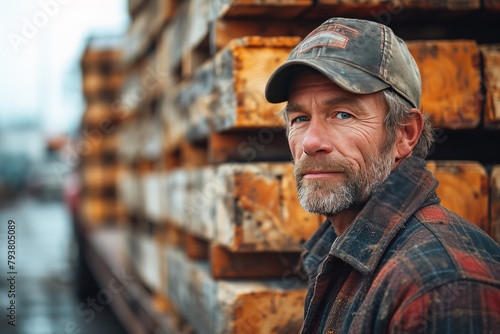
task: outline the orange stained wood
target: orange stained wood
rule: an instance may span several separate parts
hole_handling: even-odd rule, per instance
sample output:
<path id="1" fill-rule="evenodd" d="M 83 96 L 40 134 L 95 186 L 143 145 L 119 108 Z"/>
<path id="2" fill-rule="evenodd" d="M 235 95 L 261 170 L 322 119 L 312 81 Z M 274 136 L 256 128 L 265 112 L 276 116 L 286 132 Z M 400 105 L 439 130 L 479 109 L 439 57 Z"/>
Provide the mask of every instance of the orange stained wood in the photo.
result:
<path id="1" fill-rule="evenodd" d="M 187 255 L 189 259 L 196 260 L 207 260 L 209 251 L 209 242 L 190 233 L 185 233 L 184 240 L 184 247 Z"/>
<path id="2" fill-rule="evenodd" d="M 478 226 L 487 233 L 490 233 L 488 206 L 489 189 L 488 178 L 485 168 L 477 162 L 459 161 L 427 161 L 428 168 L 440 182 L 436 192 L 441 199 L 441 205 L 450 210 L 455 212 Z"/>
<path id="3" fill-rule="evenodd" d="M 277 293 L 273 291 L 259 291 L 238 296 L 234 311 L 234 324 L 233 322 L 234 333 L 263 333 L 261 334 L 299 333 L 303 322 L 303 312 L 305 297 L 305 291 L 301 290 L 294 290 L 283 293 Z"/>
<path id="4" fill-rule="evenodd" d="M 500 128 L 500 44 L 494 45 L 486 45 L 480 46 L 480 49 L 483 61 L 484 69 L 484 75 L 486 94 L 486 99 L 484 117 L 484 123 L 485 127 Z"/>
<path id="5" fill-rule="evenodd" d="M 277 127 L 283 126 L 284 122 L 278 114 L 284 105 L 280 104 L 269 104 L 264 97 L 264 88 L 269 77 L 276 67 L 285 61 L 292 50 L 301 39 L 294 37 L 269 38 L 257 37 L 248 37 L 231 41 L 228 46 L 221 51 L 215 59 L 215 70 L 214 109 L 214 123 L 217 131 L 240 128 Z M 228 64 L 233 65 L 228 71 Z M 227 83 L 233 83 L 231 88 Z"/>
<path id="6" fill-rule="evenodd" d="M 421 109 L 430 115 L 435 127 L 458 129 L 474 128 L 479 124 L 481 116 L 481 102 L 483 98 L 481 90 L 481 78 L 479 62 L 479 50 L 475 41 L 467 40 L 441 41 L 433 41 L 429 40 L 406 42 L 420 69 L 422 80 L 422 94 Z"/>
<path id="7" fill-rule="evenodd" d="M 301 249 L 301 243 L 308 239 L 320 225 L 323 220 L 322 216 L 306 212 L 299 204 L 297 192 L 293 174 L 293 167 L 291 163 L 282 163 L 268 164 L 263 163 L 259 164 L 248 164 L 247 166 L 229 165 L 219 168 L 218 173 L 224 177 L 228 193 L 223 194 L 223 201 L 217 208 L 217 241 L 234 251 L 248 251 L 252 252 L 265 250 L 284 251 L 282 250 L 297 251 Z"/>

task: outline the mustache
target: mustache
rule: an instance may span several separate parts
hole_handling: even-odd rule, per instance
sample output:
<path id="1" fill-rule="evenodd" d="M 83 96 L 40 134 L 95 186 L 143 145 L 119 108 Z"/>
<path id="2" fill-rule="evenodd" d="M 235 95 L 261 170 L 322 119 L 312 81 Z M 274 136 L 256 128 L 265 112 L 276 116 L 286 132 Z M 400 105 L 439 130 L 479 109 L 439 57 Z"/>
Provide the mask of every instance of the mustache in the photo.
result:
<path id="1" fill-rule="evenodd" d="M 301 159 L 295 162 L 294 171 L 294 176 L 302 179 L 302 175 L 308 172 L 340 172 L 347 173 L 351 171 L 352 169 L 348 162 L 344 160 L 335 159 L 317 158 L 311 158 L 310 156 L 304 155 Z"/>

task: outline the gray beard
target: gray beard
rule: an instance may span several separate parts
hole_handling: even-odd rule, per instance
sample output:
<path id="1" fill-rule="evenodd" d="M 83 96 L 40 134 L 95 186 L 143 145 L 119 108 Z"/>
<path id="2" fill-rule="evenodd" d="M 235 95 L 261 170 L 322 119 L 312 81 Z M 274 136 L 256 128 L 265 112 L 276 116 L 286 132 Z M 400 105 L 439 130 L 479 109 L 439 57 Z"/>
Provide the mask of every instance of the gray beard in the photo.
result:
<path id="1" fill-rule="evenodd" d="M 298 179 L 296 174 L 298 194 L 301 205 L 309 212 L 321 214 L 327 216 L 331 216 L 344 210 L 362 206 L 369 199 L 372 194 L 386 179 L 389 175 L 392 169 L 393 162 L 388 152 L 383 152 L 377 161 L 372 161 L 367 165 L 367 169 L 356 173 L 350 168 L 344 172 L 346 179 L 343 183 L 330 184 L 332 182 L 317 180 L 308 180 Z"/>

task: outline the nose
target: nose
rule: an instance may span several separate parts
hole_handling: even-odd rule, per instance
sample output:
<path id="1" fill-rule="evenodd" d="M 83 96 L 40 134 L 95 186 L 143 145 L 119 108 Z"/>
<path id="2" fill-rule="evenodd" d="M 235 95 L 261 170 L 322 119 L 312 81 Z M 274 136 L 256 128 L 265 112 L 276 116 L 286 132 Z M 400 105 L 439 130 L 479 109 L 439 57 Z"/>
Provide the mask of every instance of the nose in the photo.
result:
<path id="1" fill-rule="evenodd" d="M 303 150 L 305 154 L 314 156 L 320 154 L 328 154 L 333 150 L 332 139 L 328 130 L 327 126 L 319 120 L 312 119 L 309 124 L 307 131 L 303 139 Z"/>

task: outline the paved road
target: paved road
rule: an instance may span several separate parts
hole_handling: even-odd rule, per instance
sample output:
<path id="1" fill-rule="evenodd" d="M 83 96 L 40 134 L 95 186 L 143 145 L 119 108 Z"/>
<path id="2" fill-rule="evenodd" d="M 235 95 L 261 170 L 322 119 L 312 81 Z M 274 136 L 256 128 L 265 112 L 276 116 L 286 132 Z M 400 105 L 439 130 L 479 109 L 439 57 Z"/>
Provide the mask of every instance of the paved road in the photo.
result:
<path id="1" fill-rule="evenodd" d="M 93 296 L 80 295 L 76 293 L 77 258 L 78 250 L 73 237 L 71 218 L 63 203 L 56 201 L 40 201 L 25 197 L 10 203 L 0 203 L 0 334 L 60 334 L 64 333 L 97 334 L 120 334 L 124 332 L 108 307 L 94 313 L 92 320 L 87 311 L 89 307 L 81 303 L 87 303 L 86 298 Z M 15 275 L 8 274 L 8 239 L 9 226 L 15 226 Z M 16 327 L 8 324 L 11 301 L 15 301 Z M 9 298 L 9 291 L 15 288 L 15 298 Z"/>

